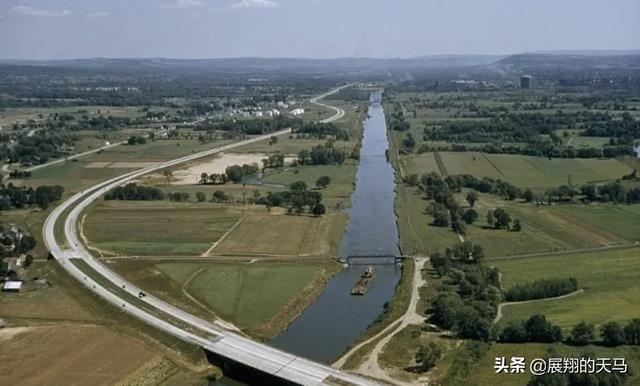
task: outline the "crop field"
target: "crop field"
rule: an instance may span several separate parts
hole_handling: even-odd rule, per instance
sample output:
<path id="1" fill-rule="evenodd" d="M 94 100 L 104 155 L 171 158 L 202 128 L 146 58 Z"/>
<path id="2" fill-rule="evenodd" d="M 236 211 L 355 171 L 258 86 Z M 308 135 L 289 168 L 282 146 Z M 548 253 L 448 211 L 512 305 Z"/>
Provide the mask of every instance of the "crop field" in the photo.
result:
<path id="1" fill-rule="evenodd" d="M 543 278 L 559 278 L 574 277 L 584 292 L 564 299 L 535 302 L 525 304 L 508 306 L 503 309 L 503 321 L 525 319 L 536 312 L 546 315 L 548 319 L 567 329 L 582 321 L 599 324 L 611 321 L 625 321 L 638 316 L 637 311 L 640 307 L 640 288 L 637 284 L 640 277 L 640 248 L 613 250 L 541 257 L 532 257 L 493 261 L 489 263 L 500 269 L 503 275 L 503 284 L 506 289 L 518 283 L 528 282 Z"/>
<path id="2" fill-rule="evenodd" d="M 630 241 L 640 241 L 640 205 L 637 204 L 633 205 L 593 205 L 585 206 L 563 206 L 558 208 L 588 223 L 596 224 L 607 231 L 615 234 Z"/>
<path id="3" fill-rule="evenodd" d="M 258 213 L 248 214 L 243 220 L 231 233 L 214 248 L 212 254 L 245 255 L 267 255 L 298 257 L 322 256 L 329 257 L 335 257 L 347 219 L 346 213 L 332 213 L 319 217 Z"/>
<path id="4" fill-rule="evenodd" d="M 67 191 L 77 191 L 92 186 L 101 181 L 121 175 L 129 171 L 135 170 L 135 168 L 125 169 L 103 168 L 97 168 L 85 167 L 91 163 L 86 157 L 81 160 L 74 160 L 50 166 L 33 171 L 31 177 L 27 179 L 15 180 L 9 180 L 18 186 L 60 185 Z"/>
<path id="5" fill-rule="evenodd" d="M 108 161 L 112 162 L 133 161 L 166 161 L 200 151 L 224 145 L 227 141 L 220 141 L 203 144 L 196 139 L 171 139 L 169 140 L 164 140 L 148 141 L 146 144 L 133 146 L 125 145 L 114 147 L 103 151 L 88 158 L 88 160 L 95 161 Z"/>
<path id="6" fill-rule="evenodd" d="M 51 265 L 55 265 L 55 262 L 39 262 L 34 262 L 28 273 L 27 279 L 39 277 L 49 281 L 52 285 L 38 285 L 32 281 L 25 282 L 21 293 L 0 293 L 0 318 L 35 319 L 47 319 L 75 321 L 95 321 L 95 316 L 81 307 L 69 292 L 64 290 L 61 286 L 66 277 L 61 275 L 55 270 L 51 270 Z"/>
<path id="7" fill-rule="evenodd" d="M 486 154 L 475 152 L 438 152 L 407 156 L 403 161 L 405 175 L 415 174 L 422 175 L 432 171 L 437 173 L 444 174 L 437 162 L 438 155 L 441 159 L 447 175 L 470 174 L 479 178 L 486 177 L 505 180 L 520 188 L 543 189 L 554 187 L 570 183 L 577 184 L 615 180 L 632 171 L 627 165 L 615 159 L 602 160 L 598 159 L 566 159 L 537 157 L 517 155 L 493 154 Z"/>
<path id="8" fill-rule="evenodd" d="M 90 325 L 63 325 L 60 326 L 18 327 L 0 332 L 3 349 L 0 353 L 0 368 L 3 374 L 3 383 L 27 385 L 56 384 L 75 384 L 112 385 L 124 379 L 157 355 L 141 341 L 125 337 L 113 332 L 102 326 Z"/>
<path id="9" fill-rule="evenodd" d="M 302 149 L 310 149 L 315 146 L 326 143 L 326 140 L 306 138 L 299 138 L 295 134 L 279 136 L 277 143 L 269 145 L 267 141 L 245 145 L 231 150 L 231 152 L 238 153 L 250 153 L 254 152 L 259 153 L 271 153 L 280 152 L 284 154 L 293 155 L 297 156 L 297 153 Z"/>
<path id="10" fill-rule="evenodd" d="M 84 232 L 91 245 L 99 249 L 126 255 L 198 255 L 204 252 L 239 220 L 242 214 L 232 208 L 223 208 L 206 203 L 172 203 L 167 201 L 153 202 L 137 202 L 103 201 L 91 209 L 85 220 Z"/>

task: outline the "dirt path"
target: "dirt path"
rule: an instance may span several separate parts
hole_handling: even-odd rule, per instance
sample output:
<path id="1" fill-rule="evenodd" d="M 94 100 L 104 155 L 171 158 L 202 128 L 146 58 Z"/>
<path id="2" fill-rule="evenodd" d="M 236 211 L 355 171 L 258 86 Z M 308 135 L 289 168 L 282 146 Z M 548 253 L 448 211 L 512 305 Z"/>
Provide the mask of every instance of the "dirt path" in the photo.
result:
<path id="1" fill-rule="evenodd" d="M 206 257 L 221 243 L 231 232 L 237 228 L 248 215 L 249 214 L 245 214 L 226 232 L 216 241 L 200 256 L 205 257 Z"/>
<path id="2" fill-rule="evenodd" d="M 101 257 L 114 256 L 118 256 L 117 253 L 106 250 L 101 249 L 91 244 L 88 239 L 84 233 L 84 225 L 87 214 L 84 214 L 81 219 L 79 226 L 79 235 L 82 241 L 87 248 L 97 253 Z"/>
<path id="3" fill-rule="evenodd" d="M 503 307 L 511 305 L 522 304 L 547 301 L 558 300 L 570 297 L 584 292 L 582 288 L 568 294 L 563 295 L 555 297 L 539 299 L 535 299 L 531 300 L 515 302 L 506 302 L 498 304 L 497 312 L 496 316 L 493 321 L 493 324 L 497 324 L 501 319 L 503 315 L 502 310 Z"/>
<path id="4" fill-rule="evenodd" d="M 394 379 L 384 370 L 380 366 L 378 362 L 379 355 L 390 340 L 394 336 L 408 325 L 419 324 L 423 323 L 425 318 L 417 312 L 417 306 L 420 299 L 419 289 L 427 283 L 422 277 L 422 270 L 428 259 L 420 257 L 414 259 L 415 267 L 412 288 L 412 292 L 410 302 L 406 312 L 379 333 L 357 345 L 350 350 L 331 366 L 338 368 L 342 367 L 353 354 L 366 345 L 384 336 L 374 347 L 368 355 L 366 361 L 359 366 L 357 372 L 386 381 L 392 384 L 401 385 L 414 385 L 411 383 L 404 383 Z"/>
<path id="5" fill-rule="evenodd" d="M 539 252 L 522 254 L 501 256 L 491 257 L 486 258 L 485 261 L 500 260 L 504 260 L 521 258 L 536 257 L 548 257 L 560 255 L 576 254 L 609 250 L 637 248 L 640 244 L 640 242 L 632 243 L 591 248 L 571 249 L 547 252 Z"/>

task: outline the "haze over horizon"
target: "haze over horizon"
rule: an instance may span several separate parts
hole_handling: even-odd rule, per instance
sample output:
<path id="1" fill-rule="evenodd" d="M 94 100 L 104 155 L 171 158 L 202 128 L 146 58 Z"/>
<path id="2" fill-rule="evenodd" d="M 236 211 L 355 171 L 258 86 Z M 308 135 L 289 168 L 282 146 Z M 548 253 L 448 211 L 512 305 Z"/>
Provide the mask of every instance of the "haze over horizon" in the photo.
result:
<path id="1" fill-rule="evenodd" d="M 96 0 L 91 2 L 76 0 L 4 0 L 0 6 L 0 59 L 43 59 L 160 57 L 177 59 L 251 57 L 339 58 L 346 57 L 401 58 L 435 55 L 503 55 L 527 52 L 580 50 L 637 50 L 640 46 L 640 26 L 636 20 L 640 12 L 640 2 L 632 0 L 570 0 L 562 1 L 489 0 L 481 2 L 470 0 L 406 0 L 402 2 L 355 0 Z"/>

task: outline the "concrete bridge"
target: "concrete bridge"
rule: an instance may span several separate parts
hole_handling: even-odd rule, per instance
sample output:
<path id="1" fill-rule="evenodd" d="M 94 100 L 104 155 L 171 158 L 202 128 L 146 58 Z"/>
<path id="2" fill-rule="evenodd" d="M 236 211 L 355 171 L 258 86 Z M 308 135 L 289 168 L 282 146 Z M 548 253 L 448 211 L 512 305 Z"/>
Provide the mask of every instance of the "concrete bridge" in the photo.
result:
<path id="1" fill-rule="evenodd" d="M 104 265 L 87 250 L 79 239 L 77 225 L 82 211 L 109 190 L 126 183 L 145 174 L 241 146 L 267 139 L 274 135 L 284 135 L 290 133 L 290 129 L 258 137 L 194 154 L 126 174 L 98 184 L 72 196 L 52 211 L 45 221 L 43 232 L 45 243 L 51 253 L 66 271 L 94 293 L 118 308 L 150 325 L 186 342 L 197 345 L 208 351 L 237 363 L 247 366 L 276 378 L 300 385 L 323 385 L 338 384 L 363 385 L 379 385 L 379 383 L 343 372 L 327 365 L 311 361 L 252 340 L 226 328 L 222 325 L 203 320 L 155 297 L 122 277 Z M 66 246 L 61 246 L 55 238 L 55 228 L 61 217 L 68 210 L 68 214 L 64 222 L 64 239 Z M 343 114 L 342 110 L 336 108 L 336 116 Z M 147 294 L 141 297 L 140 293 Z"/>

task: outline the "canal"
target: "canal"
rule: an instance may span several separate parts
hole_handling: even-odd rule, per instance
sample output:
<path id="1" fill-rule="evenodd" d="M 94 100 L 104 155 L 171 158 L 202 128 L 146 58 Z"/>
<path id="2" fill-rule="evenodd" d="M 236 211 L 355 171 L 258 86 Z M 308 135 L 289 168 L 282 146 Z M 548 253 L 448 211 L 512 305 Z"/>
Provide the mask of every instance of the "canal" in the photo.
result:
<path id="1" fill-rule="evenodd" d="M 350 260 L 352 264 L 332 278 L 319 298 L 311 305 L 282 333 L 274 339 L 269 344 L 295 354 L 321 362 L 330 363 L 337 359 L 383 312 L 385 304 L 391 300 L 401 275 L 401 269 L 390 256 L 398 256 L 398 234 L 394 209 L 395 191 L 395 173 L 387 158 L 388 143 L 386 122 L 381 101 L 381 92 L 372 93 L 367 117 L 364 123 L 363 138 L 356 178 L 356 188 L 352 195 L 349 222 L 340 249 L 340 256 L 359 256 Z M 359 277 L 370 263 L 375 266 L 375 277 L 365 296 L 354 296 L 349 293 Z"/>
<path id="2" fill-rule="evenodd" d="M 356 187 L 351 197 L 350 217 L 340 248 L 340 256 L 358 256 L 350 260 L 351 264 L 331 279 L 318 299 L 311 305 L 278 336 L 271 340 L 268 344 L 303 357 L 325 363 L 332 363 L 381 315 L 385 306 L 392 298 L 401 276 L 401 269 L 390 256 L 398 256 L 398 233 L 394 209 L 395 193 L 395 173 L 387 158 L 388 142 L 384 111 L 381 104 L 382 92 L 376 92 L 371 95 L 367 118 L 363 123 L 364 131 L 359 163 L 356 178 Z M 375 277 L 365 296 L 351 296 L 351 289 L 369 264 L 375 267 Z M 214 382 L 214 386 L 237 386 L 250 385 L 251 381 L 240 382 L 226 377 Z"/>

